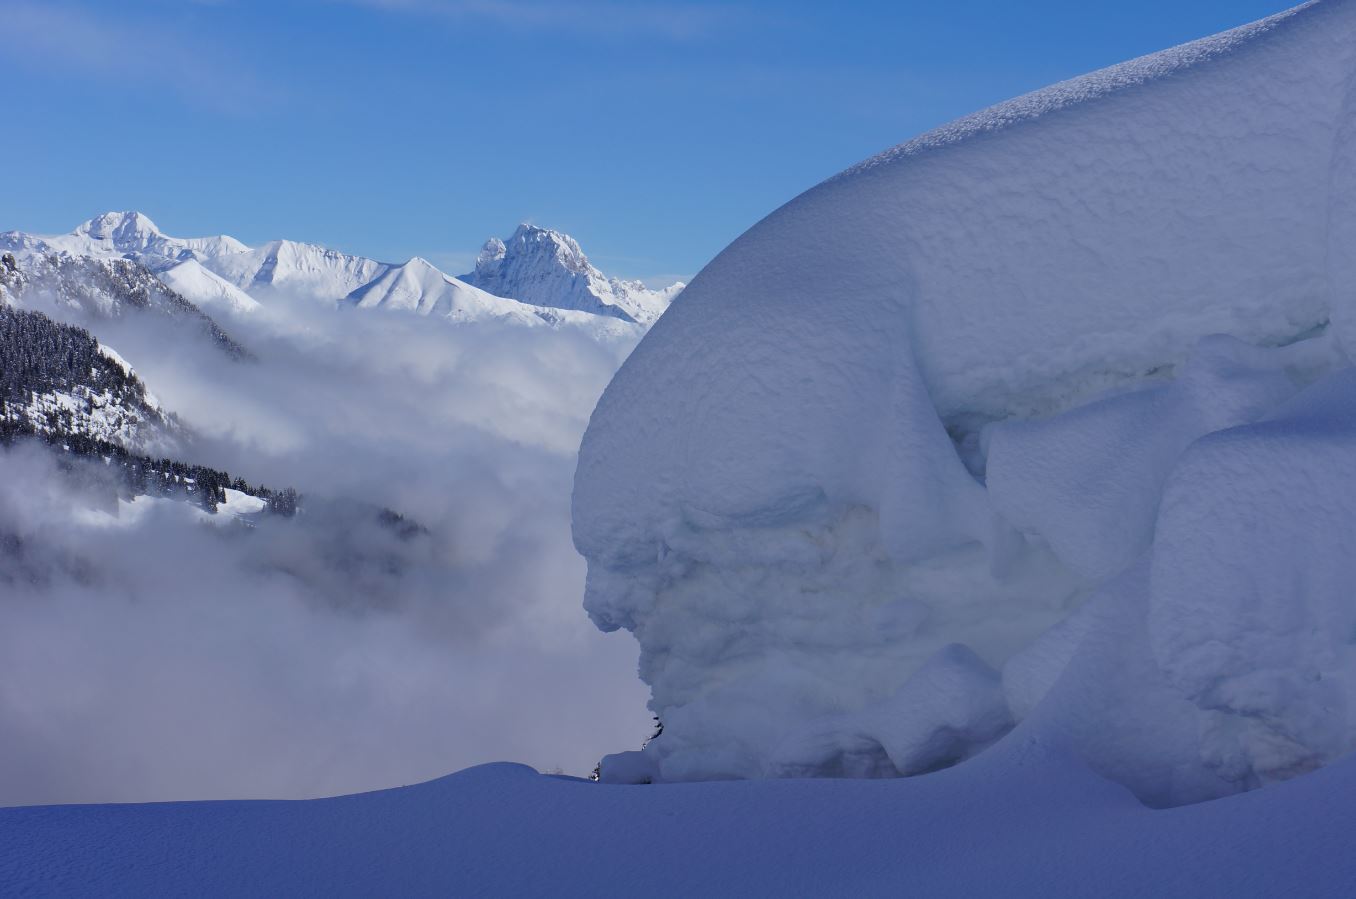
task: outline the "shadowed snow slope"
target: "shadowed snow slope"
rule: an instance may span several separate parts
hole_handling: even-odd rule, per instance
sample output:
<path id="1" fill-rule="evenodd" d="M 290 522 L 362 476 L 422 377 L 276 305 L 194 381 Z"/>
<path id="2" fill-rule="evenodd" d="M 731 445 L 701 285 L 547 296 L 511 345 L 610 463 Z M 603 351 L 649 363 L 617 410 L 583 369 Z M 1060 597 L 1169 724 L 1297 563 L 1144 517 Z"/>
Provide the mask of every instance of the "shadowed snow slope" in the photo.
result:
<path id="1" fill-rule="evenodd" d="M 1318 0 L 1250 26 L 1076 79 L 973 115 L 866 161 L 793 200 L 744 234 L 699 274 L 630 357 L 602 397 L 583 442 L 574 495 L 574 540 L 590 564 L 586 609 L 601 628 L 633 630 L 665 733 L 646 750 L 663 779 L 757 776 L 786 771 L 902 773 L 892 746 L 898 732 L 950 750 L 937 763 L 963 758 L 993 736 L 982 720 L 942 723 L 908 678 L 957 642 L 997 670 L 1164 541 L 1158 495 L 1167 488 L 1169 522 L 1229 506 L 1230 478 L 1211 480 L 1209 501 L 1172 478 L 1179 458 L 1251 471 L 1238 459 L 1288 427 L 1260 425 L 1256 441 L 1206 436 L 1270 417 L 1298 390 L 1350 363 L 1356 278 L 1356 1 Z M 1156 556 L 1150 606 L 1121 623 L 1142 632 L 1143 673 L 1191 704 L 1199 718 L 1162 720 L 1165 747 L 1196 726 L 1179 791 L 1109 757 L 1140 795 L 1166 805 L 1261 783 L 1312 767 L 1354 746 L 1356 727 L 1314 722 L 1319 707 L 1339 717 L 1356 674 L 1305 689 L 1302 640 L 1276 649 L 1270 675 L 1246 678 L 1256 648 L 1240 633 L 1214 634 L 1207 622 L 1242 602 L 1258 617 L 1345 627 L 1331 600 L 1305 596 L 1302 556 L 1277 550 L 1291 592 L 1248 600 L 1205 590 L 1184 572 L 1210 554 L 1186 544 Z M 1296 533 L 1314 525 L 1300 505 L 1273 491 L 1256 501 Z M 1312 490 L 1338 474 L 1318 448 L 1301 453 Z M 1243 534 L 1208 535 L 1219 566 L 1250 548 Z M 1054 683 L 1058 666 L 1007 678 L 1014 684 Z M 1311 702 L 1301 721 L 1287 715 L 1286 697 L 1297 689 Z M 1326 642 L 1325 676 L 1354 664 Z M 935 740 L 899 723 L 899 716 L 935 721 Z M 1325 417 L 1320 440 L 1343 441 L 1341 426 Z M 1068 662 L 1074 645 L 1039 656 Z"/>
<path id="2" fill-rule="evenodd" d="M 1356 884 L 1356 859 L 1349 850 L 1356 772 L 1350 761 L 1272 790 L 1169 811 L 1149 811 L 1120 789 L 1065 758 L 1033 748 L 924 777 L 887 783 L 820 780 L 741 782 L 627 787 L 545 777 L 519 765 L 487 765 L 417 786 L 341 798 L 287 802 L 227 802 L 0 809 L 0 889 L 10 895 L 645 896 L 825 896 L 829 895 L 1191 897 L 1350 895 Z"/>

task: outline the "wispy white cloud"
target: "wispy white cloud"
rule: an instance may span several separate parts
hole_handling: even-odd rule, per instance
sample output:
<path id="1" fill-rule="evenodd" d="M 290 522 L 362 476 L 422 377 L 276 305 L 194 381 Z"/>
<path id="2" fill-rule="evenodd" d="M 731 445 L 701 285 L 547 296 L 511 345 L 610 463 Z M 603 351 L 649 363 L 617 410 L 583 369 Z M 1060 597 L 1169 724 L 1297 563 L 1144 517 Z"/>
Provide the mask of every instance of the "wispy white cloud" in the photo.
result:
<path id="1" fill-rule="evenodd" d="M 735 7 L 686 3 L 629 3 L 606 0 L 558 0 L 552 3 L 533 0 L 337 0 L 350 4 L 383 11 L 438 18 L 454 22 L 481 22 L 520 30 L 551 30 L 611 37 L 656 37 L 674 40 L 690 40 L 708 36 L 738 21 L 741 16 Z"/>
<path id="2" fill-rule="evenodd" d="M 232 114 L 245 114 L 259 110 L 279 95 L 276 90 L 265 91 L 261 81 L 228 53 L 205 39 L 203 35 L 153 20 L 137 20 L 67 3 L 37 3 L 20 1 L 5 3 L 1 16 L 4 38 L 0 42 L 0 58 L 44 75 L 60 77 L 74 75 L 97 78 L 102 88 L 113 91 L 154 89 L 157 93 L 174 95 L 190 104 Z"/>

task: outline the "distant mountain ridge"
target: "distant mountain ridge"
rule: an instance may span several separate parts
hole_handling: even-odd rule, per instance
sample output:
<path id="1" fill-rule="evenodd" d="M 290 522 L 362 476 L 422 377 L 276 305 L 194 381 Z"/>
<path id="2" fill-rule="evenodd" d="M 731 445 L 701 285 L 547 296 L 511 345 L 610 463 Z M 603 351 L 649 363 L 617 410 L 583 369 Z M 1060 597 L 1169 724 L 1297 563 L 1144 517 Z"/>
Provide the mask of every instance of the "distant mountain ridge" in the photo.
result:
<path id="1" fill-rule="evenodd" d="M 135 260 L 156 273 L 191 259 L 201 260 L 249 250 L 242 242 L 228 236 L 193 238 L 176 238 L 165 235 L 147 216 L 135 211 L 106 212 L 78 225 L 73 231 L 65 235 L 41 236 L 13 230 L 0 233 L 0 251 L 8 251 L 21 258 L 37 255 L 69 254 L 73 256 L 118 257 Z"/>
<path id="2" fill-rule="evenodd" d="M 527 324 L 588 324 L 593 316 L 648 327 L 664 310 L 684 285 L 653 291 L 640 282 L 607 277 L 590 263 L 577 242 L 567 234 L 531 225 L 522 224 L 506 242 L 493 237 L 482 249 L 474 271 L 459 278 L 450 276 L 419 256 L 399 265 L 344 253 L 323 246 L 289 240 L 277 240 L 252 248 L 229 236 L 179 238 L 165 235 L 148 216 L 134 211 L 101 213 L 64 235 L 40 236 L 18 231 L 0 232 L 0 252 L 9 252 L 25 263 L 53 257 L 87 257 L 104 261 L 119 259 L 140 264 L 190 301 L 234 315 L 251 313 L 262 300 L 301 297 L 332 305 L 442 316 L 457 321 L 495 319 Z"/>
<path id="3" fill-rule="evenodd" d="M 289 293 L 336 304 L 354 291 L 372 282 L 396 266 L 363 257 L 347 254 L 318 245 L 288 240 L 275 240 L 256 248 L 209 258 L 203 261 L 203 266 L 248 294 Z"/>

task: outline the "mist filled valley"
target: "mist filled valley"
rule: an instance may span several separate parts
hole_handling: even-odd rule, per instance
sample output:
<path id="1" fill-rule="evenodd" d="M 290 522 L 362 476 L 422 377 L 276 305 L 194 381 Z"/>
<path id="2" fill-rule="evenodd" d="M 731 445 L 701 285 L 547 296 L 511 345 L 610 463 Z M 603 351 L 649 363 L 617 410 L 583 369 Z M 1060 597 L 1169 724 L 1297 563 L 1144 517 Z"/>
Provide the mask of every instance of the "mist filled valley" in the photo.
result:
<path id="1" fill-rule="evenodd" d="M 5 370 L 21 382 L 3 398 L 10 431 L 0 458 L 0 585 L 0 730 L 8 757 L 0 772 L 0 803 L 18 803 L 324 795 L 393 786 L 506 756 L 585 776 L 607 750 L 642 742 L 652 728 L 631 645 L 599 635 L 578 610 L 584 567 L 569 541 L 569 492 L 577 445 L 597 396 L 642 330 L 616 318 L 561 311 L 562 323 L 488 315 L 474 321 L 359 307 L 319 288 L 251 287 L 264 301 L 232 304 L 221 297 L 235 288 L 190 260 L 188 268 L 210 287 L 193 302 L 137 261 L 161 262 L 139 237 L 86 238 L 81 253 L 60 257 L 9 234 L 9 280 L 0 282 L 8 316 Z M 61 341 L 92 346 L 97 375 L 16 364 L 23 355 L 61 362 L 72 353 Z M 210 475 L 157 471 L 159 459 L 226 475 L 216 503 Z M 255 493 L 293 492 L 292 508 L 276 509 Z M 130 483 L 129 458 L 151 472 Z M 114 215 L 108 233 L 142 217 Z"/>

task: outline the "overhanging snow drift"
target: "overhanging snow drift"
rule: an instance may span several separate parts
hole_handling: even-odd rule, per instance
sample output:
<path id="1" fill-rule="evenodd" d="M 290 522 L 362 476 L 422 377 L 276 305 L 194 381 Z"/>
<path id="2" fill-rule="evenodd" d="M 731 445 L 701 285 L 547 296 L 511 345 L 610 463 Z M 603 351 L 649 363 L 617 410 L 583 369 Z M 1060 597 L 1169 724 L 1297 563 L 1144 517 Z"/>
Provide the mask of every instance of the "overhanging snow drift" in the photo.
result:
<path id="1" fill-rule="evenodd" d="M 1283 699 L 1245 695 L 1246 647 L 1223 659 L 1182 661 L 1192 636 L 1164 637 L 1162 620 L 1201 636 L 1212 609 L 1164 618 L 1181 598 L 1163 542 L 1159 495 L 1205 435 L 1266 419 L 1293 394 L 1348 363 L 1356 271 L 1356 2 L 1317 0 L 1256 24 L 1077 79 L 978 113 L 866 161 L 788 203 L 743 235 L 702 271 L 624 365 L 600 401 L 582 445 L 575 492 L 575 543 L 589 561 L 588 612 L 603 629 L 632 629 L 665 731 L 646 753 L 665 780 L 855 770 L 895 774 L 890 741 L 930 714 L 951 762 L 992 740 L 992 726 L 942 720 L 908 681 L 923 666 L 942 682 L 969 683 L 966 702 L 991 722 L 994 704 L 974 694 L 985 678 L 941 675 L 961 644 L 998 671 L 1013 718 L 1024 718 L 1079 655 L 1078 642 L 1109 621 L 1142 635 L 1139 673 L 1185 705 L 1150 721 L 1196 754 L 1156 764 L 1102 758 L 1143 796 L 1165 804 L 1213 795 L 1310 767 L 1351 746 L 1341 726 L 1310 738 L 1285 717 Z M 1091 597 L 1089 610 L 1144 602 L 1139 613 L 1087 614 L 1050 630 Z M 1247 688 L 1263 692 L 1294 683 L 1291 651 L 1274 680 Z M 1222 531 L 1216 553 L 1247 551 Z M 1116 714 L 1088 700 L 1079 714 Z M 1083 733 L 1066 719 L 1048 733 Z M 1235 489 L 1225 476 L 1212 485 L 1222 496 Z M 1152 576 L 1133 572 L 1152 554 Z M 1291 514 L 1279 498 L 1265 514 Z"/>

